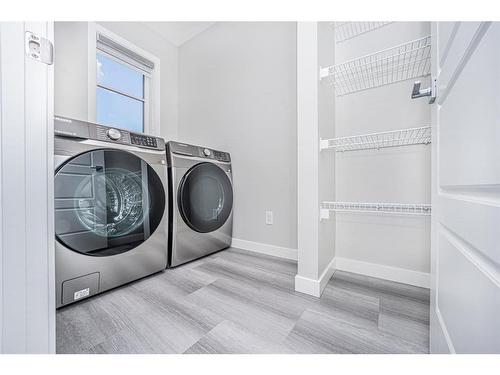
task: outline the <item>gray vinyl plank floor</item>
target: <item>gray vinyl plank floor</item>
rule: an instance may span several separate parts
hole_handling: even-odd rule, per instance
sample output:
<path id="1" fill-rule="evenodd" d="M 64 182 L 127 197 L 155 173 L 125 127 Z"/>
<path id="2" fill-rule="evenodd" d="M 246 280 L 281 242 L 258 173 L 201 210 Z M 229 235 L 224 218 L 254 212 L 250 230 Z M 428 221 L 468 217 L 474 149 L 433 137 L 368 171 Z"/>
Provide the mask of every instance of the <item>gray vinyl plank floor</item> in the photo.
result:
<path id="1" fill-rule="evenodd" d="M 58 310 L 56 315 L 57 323 L 57 353 L 185 353 L 193 354 L 216 353 L 428 353 L 429 331 L 429 290 L 340 271 L 335 273 L 319 299 L 293 291 L 296 271 L 296 262 L 248 252 L 231 248 L 185 265 L 162 272 Z"/>

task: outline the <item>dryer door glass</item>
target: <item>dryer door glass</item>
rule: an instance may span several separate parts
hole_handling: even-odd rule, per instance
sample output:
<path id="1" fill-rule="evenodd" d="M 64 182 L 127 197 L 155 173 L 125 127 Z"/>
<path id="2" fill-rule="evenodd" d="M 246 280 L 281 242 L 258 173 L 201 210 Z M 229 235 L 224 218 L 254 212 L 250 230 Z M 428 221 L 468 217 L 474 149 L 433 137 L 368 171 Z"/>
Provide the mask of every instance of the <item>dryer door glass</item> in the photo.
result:
<path id="1" fill-rule="evenodd" d="M 224 171 L 219 167 L 211 163 L 200 163 L 191 168 L 186 174 L 180 183 L 178 196 L 179 200 L 178 204 L 180 209 L 181 215 L 190 228 L 198 232 L 205 233 L 214 231 L 221 227 L 226 221 L 231 213 L 233 201 L 233 195 L 231 181 Z"/>
<path id="2" fill-rule="evenodd" d="M 55 228 L 57 240 L 70 249 L 87 255 L 98 256 L 116 255 L 133 249 L 148 239 L 157 228 L 163 216 L 165 208 L 165 195 L 161 180 L 155 171 L 142 159 L 128 152 L 115 150 L 95 150 L 75 157 L 63 164 L 57 171 L 55 177 Z"/>

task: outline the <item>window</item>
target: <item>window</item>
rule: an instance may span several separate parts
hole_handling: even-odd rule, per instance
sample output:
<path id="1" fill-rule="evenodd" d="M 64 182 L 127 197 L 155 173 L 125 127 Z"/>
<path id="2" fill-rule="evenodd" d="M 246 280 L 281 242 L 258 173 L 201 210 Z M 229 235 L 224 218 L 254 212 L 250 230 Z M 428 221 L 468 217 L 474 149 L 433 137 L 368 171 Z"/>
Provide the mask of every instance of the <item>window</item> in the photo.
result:
<path id="1" fill-rule="evenodd" d="M 119 43 L 98 31 L 96 35 L 96 46 L 95 59 L 96 65 L 95 106 L 95 114 L 96 122 L 106 125 L 129 130 L 135 132 L 144 132 L 156 135 L 152 112 L 154 95 L 152 90 L 156 67 L 154 62 L 133 50 L 128 43 Z"/>

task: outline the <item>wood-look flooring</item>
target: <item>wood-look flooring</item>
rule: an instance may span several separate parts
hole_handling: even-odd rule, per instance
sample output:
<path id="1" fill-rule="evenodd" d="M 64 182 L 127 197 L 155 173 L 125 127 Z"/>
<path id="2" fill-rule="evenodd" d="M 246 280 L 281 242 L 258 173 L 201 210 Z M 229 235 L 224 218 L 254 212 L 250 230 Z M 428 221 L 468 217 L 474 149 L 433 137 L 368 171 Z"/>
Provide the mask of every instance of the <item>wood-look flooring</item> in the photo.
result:
<path id="1" fill-rule="evenodd" d="M 319 299 L 294 291 L 294 277 L 296 273 L 296 262 L 257 254 L 235 249 L 229 249 L 210 256 L 152 276 L 57 310 L 57 353 L 428 353 L 429 325 L 429 290 L 339 271 L 335 273 Z"/>

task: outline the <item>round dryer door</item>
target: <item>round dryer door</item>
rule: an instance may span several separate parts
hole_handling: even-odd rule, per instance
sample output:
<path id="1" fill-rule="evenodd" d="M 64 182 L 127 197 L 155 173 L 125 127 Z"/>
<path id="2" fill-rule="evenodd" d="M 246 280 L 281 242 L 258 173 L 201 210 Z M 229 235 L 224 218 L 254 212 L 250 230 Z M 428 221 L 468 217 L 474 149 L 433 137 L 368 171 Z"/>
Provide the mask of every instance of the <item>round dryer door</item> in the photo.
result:
<path id="1" fill-rule="evenodd" d="M 219 167 L 211 163 L 200 163 L 191 168 L 185 175 L 180 183 L 178 197 L 178 203 L 181 215 L 188 226 L 197 232 L 206 233 L 214 231 L 221 227 L 227 220 L 231 213 L 233 201 L 233 194 L 231 181 L 225 172 Z"/>
<path id="2" fill-rule="evenodd" d="M 133 154 L 124 151 L 103 149 L 83 153 L 67 161 L 56 171 L 54 184 L 55 196 L 55 230 L 57 240 L 68 248 L 83 254 L 94 256 L 108 256 L 127 252 L 144 242 L 157 228 L 163 216 L 166 201 L 162 182 L 156 172 L 144 160 Z"/>

